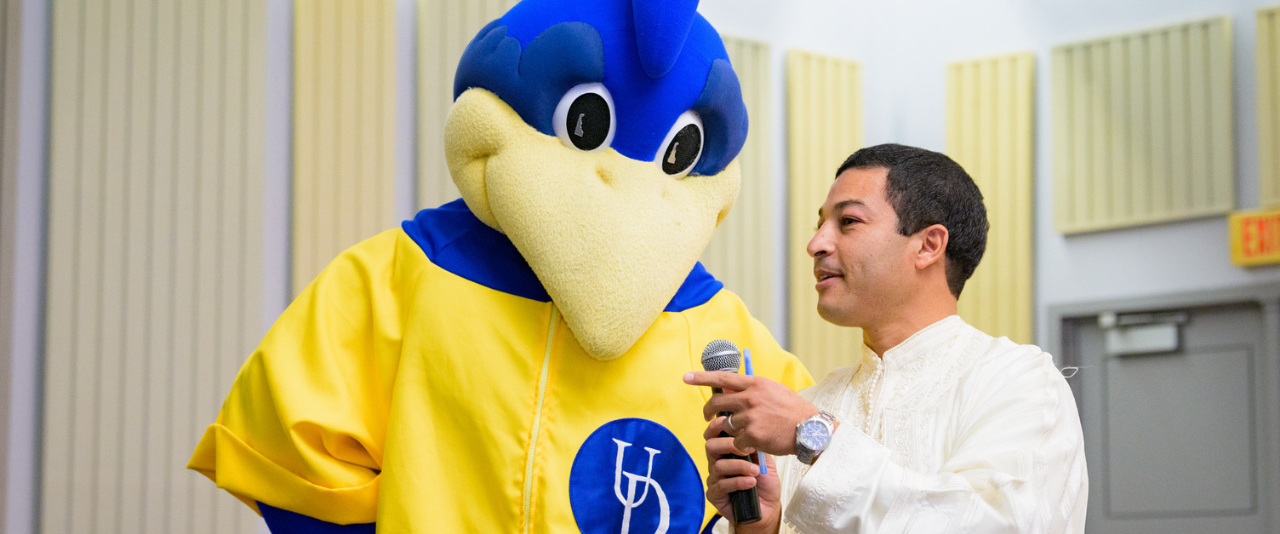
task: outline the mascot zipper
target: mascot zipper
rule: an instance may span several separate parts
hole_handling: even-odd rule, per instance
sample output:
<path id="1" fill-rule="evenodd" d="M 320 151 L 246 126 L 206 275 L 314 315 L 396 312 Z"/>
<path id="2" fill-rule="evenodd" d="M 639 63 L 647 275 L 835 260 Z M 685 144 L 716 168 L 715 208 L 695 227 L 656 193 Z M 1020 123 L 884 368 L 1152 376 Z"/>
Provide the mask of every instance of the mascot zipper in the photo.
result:
<path id="1" fill-rule="evenodd" d="M 545 352 L 539 382 L 535 414 L 527 456 L 524 496 L 523 500 L 524 522 L 523 533 L 528 534 L 530 527 L 530 521 L 533 477 L 534 463 L 540 429 L 541 416 L 544 403 L 548 378 L 548 374 L 555 332 L 560 316 L 558 308 L 552 303 Z"/>

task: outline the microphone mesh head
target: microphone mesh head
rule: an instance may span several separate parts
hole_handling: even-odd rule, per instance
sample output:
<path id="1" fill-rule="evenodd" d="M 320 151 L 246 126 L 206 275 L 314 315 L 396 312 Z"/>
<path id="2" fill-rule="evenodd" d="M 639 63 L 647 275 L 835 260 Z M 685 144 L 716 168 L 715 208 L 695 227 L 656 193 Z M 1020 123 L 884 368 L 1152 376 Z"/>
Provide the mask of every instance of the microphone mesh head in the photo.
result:
<path id="1" fill-rule="evenodd" d="M 705 371 L 717 371 L 726 370 L 737 373 L 740 360 L 739 348 L 732 342 L 725 340 L 715 340 L 708 343 L 702 354 L 701 360 Z"/>

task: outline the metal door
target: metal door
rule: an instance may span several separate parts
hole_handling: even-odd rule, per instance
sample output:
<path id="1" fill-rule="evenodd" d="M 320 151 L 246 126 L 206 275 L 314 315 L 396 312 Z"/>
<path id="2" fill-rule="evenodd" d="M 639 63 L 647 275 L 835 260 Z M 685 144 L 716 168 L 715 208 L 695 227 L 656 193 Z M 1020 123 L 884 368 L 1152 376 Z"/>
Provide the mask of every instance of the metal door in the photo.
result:
<path id="1" fill-rule="evenodd" d="M 1064 321 L 1064 357 L 1081 367 L 1074 380 L 1084 429 L 1090 478 L 1090 497 L 1087 526 L 1089 533 L 1142 534 L 1212 533 L 1243 534 L 1280 532 L 1274 518 L 1275 465 L 1267 456 L 1278 422 L 1269 416 L 1268 399 L 1277 389 L 1276 363 L 1266 348 L 1263 307 L 1256 303 L 1079 317 Z"/>

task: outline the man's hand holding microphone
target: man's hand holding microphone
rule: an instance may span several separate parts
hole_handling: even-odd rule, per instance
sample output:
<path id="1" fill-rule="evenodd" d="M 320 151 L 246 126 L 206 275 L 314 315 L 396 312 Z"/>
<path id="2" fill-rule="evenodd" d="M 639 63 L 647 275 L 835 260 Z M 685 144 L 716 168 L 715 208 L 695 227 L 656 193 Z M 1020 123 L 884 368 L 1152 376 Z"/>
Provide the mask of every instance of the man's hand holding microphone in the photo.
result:
<path id="1" fill-rule="evenodd" d="M 704 407 L 704 419 L 710 422 L 704 434 L 708 464 L 707 498 L 721 515 L 737 525 L 736 532 L 743 534 L 754 532 L 776 532 L 781 518 L 781 485 L 772 456 L 796 454 L 797 425 L 820 413 L 819 409 L 782 384 L 764 378 L 737 374 L 738 348 L 729 342 L 714 341 L 703 352 L 704 371 L 687 373 L 683 381 L 691 385 L 712 387 L 714 393 Z M 759 520 L 752 517 L 754 510 L 743 508 L 742 495 L 731 497 L 737 492 L 750 491 L 753 487 L 758 495 Z M 767 473 L 762 475 L 760 466 L 746 457 L 755 455 L 758 450 L 766 453 Z"/>

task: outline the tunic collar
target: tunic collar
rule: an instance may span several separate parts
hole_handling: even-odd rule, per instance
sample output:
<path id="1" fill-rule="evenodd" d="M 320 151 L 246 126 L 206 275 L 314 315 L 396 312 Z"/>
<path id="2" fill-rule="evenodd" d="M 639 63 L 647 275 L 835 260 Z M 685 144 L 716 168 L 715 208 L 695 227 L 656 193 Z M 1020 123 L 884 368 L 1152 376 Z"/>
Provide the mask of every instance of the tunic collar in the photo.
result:
<path id="1" fill-rule="evenodd" d="M 951 315 L 928 326 L 918 331 L 899 344 L 885 351 L 883 360 L 887 370 L 900 369 L 921 359 L 934 352 L 935 348 L 954 339 L 966 323 L 957 315 Z M 863 361 L 874 368 L 877 355 L 868 347 L 864 343 L 863 348 Z"/>

